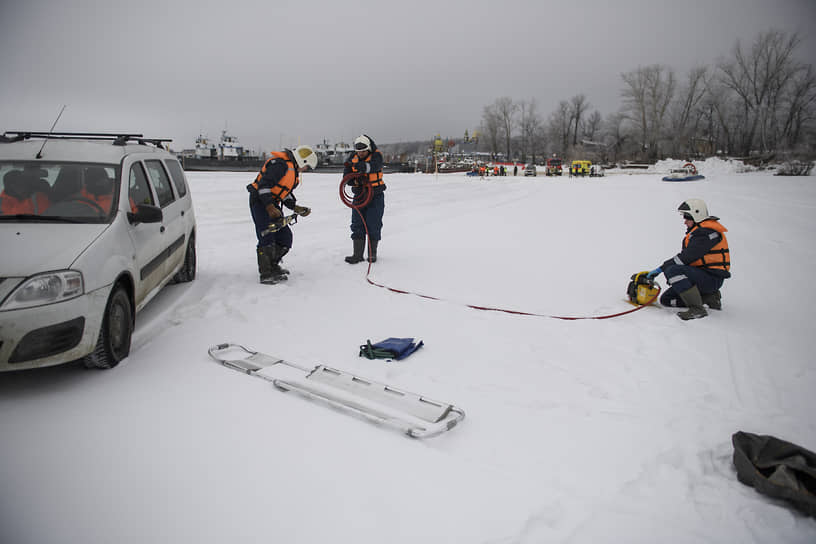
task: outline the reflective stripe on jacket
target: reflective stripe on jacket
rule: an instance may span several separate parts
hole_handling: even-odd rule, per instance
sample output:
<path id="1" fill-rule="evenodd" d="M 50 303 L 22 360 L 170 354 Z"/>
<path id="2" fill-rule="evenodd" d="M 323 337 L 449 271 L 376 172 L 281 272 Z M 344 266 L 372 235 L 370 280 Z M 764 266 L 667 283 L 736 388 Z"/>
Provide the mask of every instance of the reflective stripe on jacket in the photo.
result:
<path id="1" fill-rule="evenodd" d="M 374 188 L 384 185 L 383 178 L 383 173 L 381 169 L 367 173 L 367 179 L 373 189 Z M 366 169 L 359 163 L 365 162 L 370 164 L 371 159 L 373 156 L 373 152 L 368 154 L 365 160 L 361 161 L 360 157 L 355 153 L 350 162 L 355 171 L 363 171 Z"/>
<path id="2" fill-rule="evenodd" d="M 730 253 L 728 243 L 725 234 L 728 230 L 716 220 L 709 218 L 694 226 L 689 230 L 684 239 L 683 244 L 684 249 L 688 247 L 690 239 L 697 229 L 709 229 L 708 237 L 712 240 L 719 239 L 702 257 L 688 264 L 690 265 L 707 269 L 720 270 L 730 273 Z M 698 232 L 697 235 L 702 234 Z"/>
<path id="3" fill-rule="evenodd" d="M 292 158 L 287 152 L 270 152 L 271 157 L 265 163 L 261 169 L 254 182 L 249 185 L 258 193 L 262 200 L 266 200 L 270 197 L 279 202 L 285 200 L 290 193 L 299 185 L 299 177 Z M 286 173 L 278 180 L 267 177 L 268 166 L 274 161 L 283 161 L 287 167 Z"/>

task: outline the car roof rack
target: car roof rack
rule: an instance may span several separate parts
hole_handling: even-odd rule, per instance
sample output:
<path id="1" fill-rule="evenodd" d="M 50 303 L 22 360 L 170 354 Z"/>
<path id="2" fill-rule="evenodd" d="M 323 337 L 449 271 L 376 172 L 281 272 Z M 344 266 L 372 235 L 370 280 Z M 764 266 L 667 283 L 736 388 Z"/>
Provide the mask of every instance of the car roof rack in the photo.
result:
<path id="1" fill-rule="evenodd" d="M 164 143 L 173 141 L 171 138 L 144 138 L 142 134 L 132 133 L 105 133 L 83 132 L 61 132 L 39 131 L 5 131 L 0 139 L 0 141 L 8 143 L 33 138 L 60 139 L 103 140 L 111 140 L 113 145 L 124 145 L 129 142 L 133 142 L 143 145 L 150 144 L 162 149 L 165 149 Z"/>

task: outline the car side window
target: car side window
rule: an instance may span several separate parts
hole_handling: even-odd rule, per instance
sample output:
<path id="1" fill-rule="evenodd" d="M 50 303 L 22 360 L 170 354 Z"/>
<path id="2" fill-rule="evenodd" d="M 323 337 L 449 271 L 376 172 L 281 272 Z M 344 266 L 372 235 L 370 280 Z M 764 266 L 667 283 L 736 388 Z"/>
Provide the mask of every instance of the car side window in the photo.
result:
<path id="1" fill-rule="evenodd" d="M 170 173 L 173 184 L 180 199 L 188 193 L 182 168 L 178 160 L 174 159 L 165 159 L 165 163 Z"/>
<path id="2" fill-rule="evenodd" d="M 147 178 L 141 163 L 136 163 L 131 166 L 129 178 L 129 185 L 128 194 L 130 199 L 135 205 L 144 204 L 154 205 L 154 201 Z"/>
<path id="3" fill-rule="evenodd" d="M 159 201 L 159 205 L 163 208 L 172 203 L 175 199 L 172 189 L 170 180 L 160 160 L 147 160 L 145 163 L 152 183 L 156 192 Z"/>

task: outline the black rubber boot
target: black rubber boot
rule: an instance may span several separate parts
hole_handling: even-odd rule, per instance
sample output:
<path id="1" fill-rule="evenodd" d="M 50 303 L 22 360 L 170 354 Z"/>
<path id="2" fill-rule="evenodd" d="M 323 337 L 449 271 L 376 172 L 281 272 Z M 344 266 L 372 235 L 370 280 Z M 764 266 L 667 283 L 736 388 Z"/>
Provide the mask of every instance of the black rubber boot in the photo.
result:
<path id="1" fill-rule="evenodd" d="M 722 310 L 722 305 L 721 294 L 719 290 L 715 291 L 716 292 L 701 295 L 702 300 L 703 304 L 707 305 L 710 309 L 715 310 Z"/>
<path id="2" fill-rule="evenodd" d="M 280 266 L 280 262 L 285 255 L 289 252 L 290 248 L 284 246 L 274 245 L 276 251 L 275 256 L 273 260 L 273 269 L 276 265 L 280 273 L 288 275 L 289 274 L 289 270 Z"/>
<path id="3" fill-rule="evenodd" d="M 269 256 L 265 250 L 267 247 L 260 247 L 256 249 L 259 277 L 260 283 L 267 283 L 272 275 L 272 264 Z"/>
<path id="4" fill-rule="evenodd" d="M 365 244 L 365 239 L 353 239 L 353 254 L 349 256 L 345 257 L 345 261 L 350 264 L 355 264 L 363 261 L 364 248 Z"/>
<path id="5" fill-rule="evenodd" d="M 287 247 L 276 245 L 264 246 L 258 249 L 259 258 L 258 256 L 260 279 L 260 283 L 267 284 L 274 284 L 288 279 L 288 270 L 282 268 L 279 264 L 280 260 L 289 250 Z"/>
<path id="6" fill-rule="evenodd" d="M 373 240 L 369 239 L 370 246 L 369 251 L 369 262 L 373 263 L 377 261 L 377 251 L 379 240 Z"/>
<path id="7" fill-rule="evenodd" d="M 685 303 L 688 309 L 677 314 L 682 320 L 687 320 L 701 318 L 708 316 L 707 312 L 703 306 L 702 298 L 697 286 L 693 286 L 693 287 L 679 294 L 679 295 Z"/>

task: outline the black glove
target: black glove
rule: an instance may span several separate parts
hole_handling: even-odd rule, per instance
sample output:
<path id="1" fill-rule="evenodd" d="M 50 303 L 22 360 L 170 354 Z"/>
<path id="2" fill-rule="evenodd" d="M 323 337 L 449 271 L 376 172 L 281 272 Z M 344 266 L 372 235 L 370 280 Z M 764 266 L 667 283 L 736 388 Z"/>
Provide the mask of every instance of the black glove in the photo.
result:
<path id="1" fill-rule="evenodd" d="M 361 173 L 367 173 L 368 169 L 368 164 L 364 162 L 360 162 L 356 164 L 356 170 Z"/>
<path id="2" fill-rule="evenodd" d="M 307 216 L 311 213 L 311 209 L 308 207 L 303 206 L 295 205 L 293 209 L 294 213 L 303 217 Z"/>

